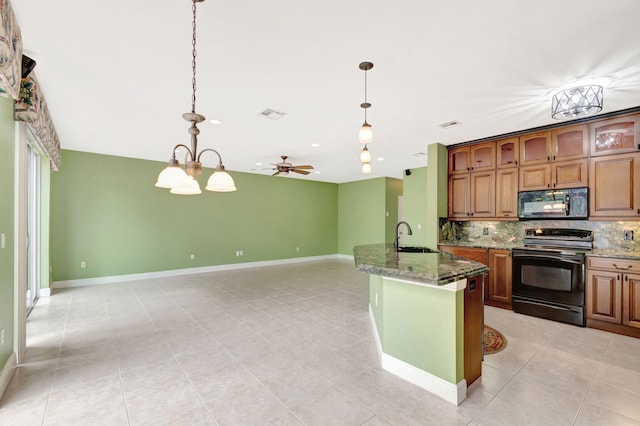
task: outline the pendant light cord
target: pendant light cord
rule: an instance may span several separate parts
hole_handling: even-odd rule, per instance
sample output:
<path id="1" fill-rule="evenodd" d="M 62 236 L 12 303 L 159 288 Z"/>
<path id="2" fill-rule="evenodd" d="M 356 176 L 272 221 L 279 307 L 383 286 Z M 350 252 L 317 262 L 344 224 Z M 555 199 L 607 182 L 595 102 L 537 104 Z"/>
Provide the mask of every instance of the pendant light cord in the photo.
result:
<path id="1" fill-rule="evenodd" d="M 364 99 L 365 106 L 368 102 L 367 101 L 367 74 L 368 70 L 365 70 L 365 79 L 364 84 L 365 100 Z M 364 113 L 365 123 L 367 122 L 367 107 L 364 108 L 365 114 Z"/>
<path id="2" fill-rule="evenodd" d="M 196 94 L 196 0 L 193 0 L 192 9 L 193 18 L 192 25 L 192 108 L 191 112 L 195 114 Z"/>

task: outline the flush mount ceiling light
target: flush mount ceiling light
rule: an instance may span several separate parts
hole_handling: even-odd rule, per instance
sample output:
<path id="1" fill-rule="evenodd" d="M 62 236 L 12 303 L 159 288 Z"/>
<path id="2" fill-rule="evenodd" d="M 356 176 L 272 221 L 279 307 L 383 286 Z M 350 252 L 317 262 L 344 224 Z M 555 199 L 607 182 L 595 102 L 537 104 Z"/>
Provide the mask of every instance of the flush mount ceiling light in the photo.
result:
<path id="1" fill-rule="evenodd" d="M 598 85 L 584 85 L 566 89 L 554 94 L 552 100 L 552 118 L 557 119 L 561 119 L 576 118 L 593 114 L 600 112 L 603 108 L 603 87 Z"/>
<path id="2" fill-rule="evenodd" d="M 237 189 L 232 178 L 225 170 L 220 154 L 215 150 L 210 148 L 197 152 L 197 137 L 200 132 L 196 124 L 203 122 L 207 118 L 195 112 L 196 92 L 196 3 L 205 0 L 192 0 L 192 105 L 191 112 L 181 115 L 186 120 L 192 124 L 188 131 L 191 136 L 191 149 L 183 144 L 176 145 L 173 149 L 172 157 L 169 161 L 167 166 L 159 175 L 155 187 L 169 188 L 171 193 L 175 194 L 188 195 L 200 194 L 202 192 L 196 179 L 202 173 L 202 164 L 200 160 L 202 154 L 209 151 L 217 155 L 219 162 L 213 174 L 209 177 L 206 190 L 218 192 L 231 192 Z M 188 153 L 188 158 L 183 169 L 176 157 L 177 148 L 185 148 Z"/>
<path id="3" fill-rule="evenodd" d="M 364 122 L 359 131 L 359 142 L 365 145 L 360 155 L 360 160 L 362 164 L 362 173 L 367 174 L 371 172 L 371 156 L 366 145 L 372 142 L 372 131 L 371 126 L 367 121 L 367 109 L 371 107 L 371 103 L 367 102 L 367 71 L 373 68 L 373 63 L 369 62 L 363 62 L 359 64 L 359 69 L 363 70 L 365 74 L 364 83 L 364 102 L 360 104 L 360 107 L 364 109 Z"/>

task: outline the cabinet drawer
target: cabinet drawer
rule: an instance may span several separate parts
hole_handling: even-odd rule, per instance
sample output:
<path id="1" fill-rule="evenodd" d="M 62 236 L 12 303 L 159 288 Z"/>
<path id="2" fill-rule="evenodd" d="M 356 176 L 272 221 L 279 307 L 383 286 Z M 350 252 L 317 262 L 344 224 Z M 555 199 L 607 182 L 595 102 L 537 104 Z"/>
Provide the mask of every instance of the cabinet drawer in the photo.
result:
<path id="1" fill-rule="evenodd" d="M 588 257 L 587 265 L 588 269 L 598 269 L 609 270 L 619 272 L 633 272 L 637 273 L 640 272 L 640 260 L 619 258 L 590 257 Z"/>

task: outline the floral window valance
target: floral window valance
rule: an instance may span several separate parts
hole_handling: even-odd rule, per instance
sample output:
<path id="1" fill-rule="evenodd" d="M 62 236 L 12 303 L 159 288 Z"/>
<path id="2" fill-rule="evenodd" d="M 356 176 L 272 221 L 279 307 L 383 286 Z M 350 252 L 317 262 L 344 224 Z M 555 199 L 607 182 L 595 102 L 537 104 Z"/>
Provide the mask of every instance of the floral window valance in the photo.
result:
<path id="1" fill-rule="evenodd" d="M 60 144 L 48 109 L 43 95 L 33 73 L 26 78 L 22 79 L 19 100 L 14 103 L 14 119 L 27 122 L 33 133 L 47 156 L 51 161 L 52 170 L 58 170 L 61 164 L 61 153 Z"/>
<path id="2" fill-rule="evenodd" d="M 26 122 L 40 145 L 51 162 L 52 169 L 58 170 L 61 164 L 60 144 L 42 93 L 32 72 L 27 78 L 21 79 L 22 67 L 22 40 L 20 30 L 12 9 L 8 0 L 0 0 L 0 96 L 11 97 L 14 101 L 14 119 Z"/>
<path id="3" fill-rule="evenodd" d="M 7 96 L 17 100 L 19 95 L 21 80 L 22 48 L 22 40 L 20 30 L 11 7 L 8 0 L 0 0 L 0 80 L 1 86 L 0 95 Z"/>

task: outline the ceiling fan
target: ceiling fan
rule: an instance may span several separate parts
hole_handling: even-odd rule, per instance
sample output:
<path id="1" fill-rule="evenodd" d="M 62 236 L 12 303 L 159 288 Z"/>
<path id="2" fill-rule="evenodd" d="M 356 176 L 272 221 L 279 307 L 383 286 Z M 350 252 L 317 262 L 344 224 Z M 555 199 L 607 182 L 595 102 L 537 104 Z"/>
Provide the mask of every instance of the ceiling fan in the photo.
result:
<path id="1" fill-rule="evenodd" d="M 254 169 L 257 170 L 275 170 L 272 176 L 280 175 L 285 176 L 292 172 L 304 175 L 308 175 L 310 172 L 314 167 L 310 165 L 293 165 L 285 160 L 289 157 L 283 154 L 281 157 L 282 161 L 278 163 L 271 163 L 276 167 L 272 168 Z"/>

